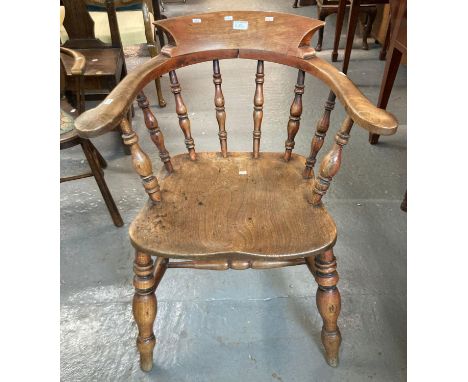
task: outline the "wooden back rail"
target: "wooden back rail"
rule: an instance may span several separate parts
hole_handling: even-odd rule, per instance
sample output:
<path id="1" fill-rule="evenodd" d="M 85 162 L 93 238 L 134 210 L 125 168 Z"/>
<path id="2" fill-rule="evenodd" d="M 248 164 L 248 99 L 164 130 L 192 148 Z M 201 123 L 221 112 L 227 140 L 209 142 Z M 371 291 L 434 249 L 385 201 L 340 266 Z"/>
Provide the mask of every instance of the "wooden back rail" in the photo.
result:
<path id="1" fill-rule="evenodd" d="M 219 59 L 247 58 L 257 60 L 253 114 L 253 158 L 259 158 L 263 106 L 264 60 L 298 68 L 298 74 L 288 123 L 284 159 L 289 160 L 295 144 L 294 140 L 300 125 L 305 72 L 318 78 L 330 88 L 330 93 L 325 105 L 325 112 L 317 124 L 316 131 L 311 143 L 311 152 L 305 164 L 303 178 L 315 178 L 309 199 L 310 204 L 318 205 L 340 167 L 343 147 L 348 141 L 351 128 L 354 122 L 370 132 L 385 135 L 395 134 L 398 122 L 391 114 L 374 106 L 355 86 L 346 75 L 315 55 L 310 43 L 313 33 L 325 24 L 321 21 L 294 15 L 272 12 L 252 12 L 232 11 L 186 16 L 158 21 L 154 24 L 166 33 L 169 44 L 163 47 L 161 54 L 135 69 L 117 86 L 99 106 L 82 114 L 76 121 L 77 130 L 82 137 L 90 138 L 103 134 L 120 124 L 123 134 L 124 143 L 130 147 L 134 168 L 140 176 L 151 201 L 157 204 L 161 202 L 161 194 L 157 179 L 153 174 L 151 161 L 138 144 L 138 137 L 125 117 L 135 98 L 143 111 L 146 126 L 154 143 L 158 148 L 161 160 L 169 174 L 173 171 L 170 156 L 164 145 L 163 135 L 142 91 L 146 84 L 165 73 L 169 73 L 171 88 L 175 98 L 176 110 L 190 159 L 196 161 L 195 143 L 191 135 L 191 127 L 187 109 L 181 94 L 181 88 L 175 70 L 181 67 L 207 61 L 213 61 L 214 102 L 222 157 L 228 157 L 227 143 L 226 118 Z M 335 138 L 335 144 L 322 161 L 318 177 L 314 177 L 313 168 L 330 124 L 330 114 L 337 98 L 344 105 L 347 116 Z M 233 24 L 224 20 L 227 15 L 233 16 L 234 20 L 243 20 L 249 24 L 248 30 L 233 30 Z M 257 35 L 268 35 L 269 39 L 257 39 Z M 224 263 L 216 266 L 223 268 L 232 266 Z M 291 21 L 296 26 L 290 29 Z M 194 18 L 202 21 L 193 23 Z"/>

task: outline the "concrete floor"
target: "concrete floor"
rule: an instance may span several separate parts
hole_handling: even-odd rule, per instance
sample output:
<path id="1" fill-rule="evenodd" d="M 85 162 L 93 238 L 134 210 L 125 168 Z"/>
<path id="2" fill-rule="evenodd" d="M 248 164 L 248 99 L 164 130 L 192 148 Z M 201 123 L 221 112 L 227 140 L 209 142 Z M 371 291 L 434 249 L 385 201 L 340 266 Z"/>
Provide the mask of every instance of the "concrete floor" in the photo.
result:
<path id="1" fill-rule="evenodd" d="M 156 341 L 154 370 L 147 375 L 139 370 L 135 342 L 137 331 L 131 312 L 133 251 L 128 239 L 128 226 L 146 199 L 138 177 L 133 171 L 129 157 L 124 156 L 117 133 L 110 133 L 93 141 L 107 160 L 106 179 L 126 224 L 121 229 L 113 226 L 95 182 L 92 178 L 61 184 L 61 380 L 66 381 L 356 381 L 406 381 L 406 214 L 398 209 L 406 187 L 406 68 L 401 66 L 388 108 L 401 122 L 398 134 L 381 139 L 379 146 L 367 144 L 367 132 L 356 126 L 345 150 L 342 168 L 324 201 L 338 225 L 339 238 L 335 248 L 339 268 L 342 311 L 339 320 L 343 340 L 338 369 L 329 368 L 324 360 L 320 337 L 321 320 L 315 305 L 316 284 L 305 266 L 262 271 L 224 272 L 185 270 L 168 270 L 158 289 L 158 314 L 155 326 Z M 248 151 L 251 147 L 255 62 L 244 60 L 220 61 L 227 114 L 228 143 L 230 151 Z M 198 151 L 218 151 L 217 125 L 214 113 L 211 62 L 177 70 L 192 124 L 192 131 Z M 282 152 L 297 70 L 265 62 L 265 102 L 261 150 Z M 189 0 L 185 3 L 167 3 L 165 15 L 169 16 L 225 9 L 259 9 L 289 12 L 316 17 L 316 7 L 291 8 L 292 1 L 239 1 L 223 4 L 218 1 Z M 348 75 L 373 103 L 377 100 L 384 62 L 378 60 L 379 46 L 373 43 L 369 51 L 359 50 L 360 43 L 357 39 Z M 296 138 L 296 152 L 307 156 L 316 122 L 322 113 L 328 90 L 318 81 L 307 75 L 301 128 Z M 165 135 L 167 147 L 172 155 L 185 151 L 166 74 L 161 81 L 168 106 L 164 109 L 156 108 L 154 84 L 147 85 L 146 92 Z M 84 167 L 84 157 L 78 147 L 61 152 L 62 174 L 73 174 Z M 161 162 L 146 133 L 141 114 L 138 109 L 133 123 L 140 136 L 143 149 L 150 154 L 156 168 Z M 329 61 L 334 29 L 334 15 L 327 19 L 322 57 Z M 345 115 L 340 104 L 333 112 L 329 138 L 321 153 L 330 148 L 332 136 Z M 149 58 L 130 55 L 127 61 L 130 70 Z"/>

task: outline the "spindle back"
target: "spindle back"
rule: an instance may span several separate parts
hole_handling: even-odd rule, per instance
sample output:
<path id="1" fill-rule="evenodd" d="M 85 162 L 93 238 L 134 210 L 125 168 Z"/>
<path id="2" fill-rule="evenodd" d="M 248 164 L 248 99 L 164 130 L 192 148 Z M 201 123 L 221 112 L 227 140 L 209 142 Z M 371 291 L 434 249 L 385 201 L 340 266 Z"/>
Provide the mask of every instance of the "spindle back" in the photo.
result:
<path id="1" fill-rule="evenodd" d="M 330 124 L 330 115 L 337 96 L 348 114 L 335 138 L 335 145 L 323 160 L 309 200 L 314 205 L 320 203 L 341 163 L 342 148 L 348 141 L 351 128 L 354 122 L 371 132 L 386 135 L 394 134 L 398 126 L 395 118 L 387 112 L 376 108 L 354 85 L 345 75 L 323 60 L 315 56 L 315 52 L 310 43 L 313 33 L 325 24 L 321 21 L 299 16 L 273 12 L 218 12 L 173 18 L 156 22 L 155 25 L 166 33 L 169 44 L 163 47 L 160 55 L 137 68 L 124 79 L 98 107 L 85 113 L 76 120 L 78 132 L 84 137 L 93 137 L 102 134 L 120 124 L 124 141 L 130 148 L 135 169 L 142 179 L 144 187 L 151 200 L 156 203 L 162 202 L 157 178 L 153 175 L 151 162 L 138 143 L 138 137 L 125 117 L 135 97 L 144 114 L 145 123 L 152 140 L 158 148 L 162 162 L 169 173 L 174 170 L 157 121 L 142 90 L 144 86 L 162 74 L 169 73 L 171 89 L 175 99 L 176 110 L 190 160 L 196 161 L 195 141 L 192 137 L 188 110 L 182 98 L 182 92 L 175 69 L 206 61 L 213 61 L 214 109 L 219 129 L 220 150 L 223 157 L 229 156 L 228 147 L 225 109 L 220 64 L 220 59 L 247 58 L 257 60 L 257 69 L 255 75 L 255 92 L 253 96 L 253 142 L 252 159 L 260 158 L 261 132 L 264 100 L 263 91 L 265 62 L 273 62 L 297 68 L 298 74 L 286 133 L 284 160 L 289 162 L 295 145 L 295 137 L 299 129 L 302 110 L 302 98 L 306 73 L 318 78 L 331 89 L 322 118 L 318 121 L 316 131 L 311 143 L 311 152 L 306 162 L 303 174 L 304 178 L 314 178 L 313 169 Z"/>

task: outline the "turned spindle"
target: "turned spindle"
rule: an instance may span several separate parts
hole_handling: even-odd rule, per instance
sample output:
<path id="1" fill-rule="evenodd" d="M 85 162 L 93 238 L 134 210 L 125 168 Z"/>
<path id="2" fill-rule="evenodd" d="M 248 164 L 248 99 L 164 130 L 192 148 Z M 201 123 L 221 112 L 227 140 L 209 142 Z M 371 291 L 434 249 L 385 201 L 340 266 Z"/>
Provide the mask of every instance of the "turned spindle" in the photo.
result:
<path id="1" fill-rule="evenodd" d="M 302 96 L 304 92 L 304 84 L 305 72 L 301 70 L 298 71 L 297 82 L 294 90 L 295 96 L 290 108 L 290 115 L 287 128 L 288 136 L 287 140 L 285 142 L 285 153 L 284 158 L 287 162 L 290 160 L 295 144 L 294 140 L 300 126 L 300 122 L 302 111 Z"/>
<path id="2" fill-rule="evenodd" d="M 330 114 L 334 107 L 336 96 L 331 90 L 328 97 L 328 99 L 325 104 L 325 109 L 324 113 L 322 117 L 317 124 L 315 133 L 311 143 L 311 151 L 309 156 L 306 161 L 306 166 L 303 173 L 303 177 L 307 179 L 312 178 L 314 175 L 313 170 L 316 162 L 316 158 L 318 153 L 323 145 L 326 134 L 329 128 L 330 122 Z"/>
<path id="3" fill-rule="evenodd" d="M 314 180 L 314 186 L 311 199 L 308 201 L 314 205 L 320 205 L 321 199 L 328 189 L 332 179 L 338 173 L 342 159 L 342 149 L 344 145 L 346 145 L 349 139 L 349 135 L 354 121 L 348 116 L 343 123 L 339 131 L 335 137 L 335 143 L 332 148 L 324 158 L 321 163 L 319 176 Z"/>
<path id="4" fill-rule="evenodd" d="M 254 122 L 253 139 L 253 158 L 258 158 L 259 156 L 260 143 L 261 131 L 261 126 L 263 115 L 263 108 L 264 98 L 263 94 L 264 72 L 264 61 L 260 60 L 257 63 L 257 69 L 255 83 L 256 81 L 256 88 L 254 98 L 254 105 L 253 118 Z"/>
<path id="5" fill-rule="evenodd" d="M 179 124 L 184 134 L 185 138 L 185 144 L 188 151 L 191 160 L 196 160 L 195 146 L 194 141 L 191 135 L 190 122 L 188 116 L 188 112 L 181 95 L 181 88 L 174 70 L 169 72 L 171 86 L 171 90 L 175 98 L 176 110 L 179 120 Z"/>
<path id="6" fill-rule="evenodd" d="M 150 371 L 153 366 L 153 352 L 156 342 L 155 336 L 153 331 L 153 327 L 156 316 L 157 308 L 157 300 L 155 294 L 155 283 L 153 262 L 150 255 L 137 251 L 135 255 L 134 268 L 134 276 L 133 283 L 135 290 L 132 307 L 133 314 L 138 328 L 137 347 L 140 354 L 140 366 L 143 371 Z"/>
<path id="7" fill-rule="evenodd" d="M 145 95 L 142 90 L 138 95 L 137 98 L 138 105 L 141 109 L 143 111 L 145 124 L 150 134 L 151 139 L 158 149 L 160 158 L 168 172 L 171 173 L 173 172 L 173 168 L 170 157 L 169 153 L 165 147 L 164 141 L 164 137 L 158 125 L 157 119 L 149 107 L 149 103 Z"/>
<path id="8" fill-rule="evenodd" d="M 224 104 L 224 98 L 221 87 L 222 81 L 219 64 L 219 60 L 213 60 L 213 82 L 215 86 L 215 92 L 214 101 L 216 112 L 216 118 L 218 123 L 219 129 L 218 137 L 219 136 L 222 155 L 223 157 L 227 157 L 227 133 L 225 129 L 225 124 L 226 116 Z"/>
<path id="9" fill-rule="evenodd" d="M 156 204 L 161 202 L 161 193 L 157 178 L 153 174 L 151 161 L 147 154 L 143 151 L 138 143 L 138 136 L 133 130 L 128 120 L 124 118 L 121 123 L 120 127 L 122 132 L 122 137 L 125 145 L 127 145 L 130 149 L 132 159 L 132 163 L 135 170 L 140 176 L 144 187 L 151 201 Z"/>
<path id="10" fill-rule="evenodd" d="M 341 334 L 337 322 L 341 307 L 341 297 L 337 285 L 339 278 L 336 269 L 336 259 L 332 250 L 329 250 L 314 257 L 308 257 L 305 259 L 318 285 L 316 296 L 316 303 L 323 322 L 321 335 L 321 339 L 325 349 L 327 363 L 333 367 L 338 367 L 338 359 L 339 349 L 341 342 Z"/>

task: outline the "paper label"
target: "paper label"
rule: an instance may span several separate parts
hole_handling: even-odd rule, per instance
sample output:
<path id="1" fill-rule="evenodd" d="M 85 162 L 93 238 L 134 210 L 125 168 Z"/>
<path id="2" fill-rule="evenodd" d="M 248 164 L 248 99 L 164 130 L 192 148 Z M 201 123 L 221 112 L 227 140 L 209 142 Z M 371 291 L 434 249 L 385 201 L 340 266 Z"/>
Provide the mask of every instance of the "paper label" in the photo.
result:
<path id="1" fill-rule="evenodd" d="M 265 21 L 270 22 L 274 21 L 274 17 L 270 16 L 266 17 L 265 16 Z"/>
<path id="2" fill-rule="evenodd" d="M 224 20 L 227 21 L 232 21 L 233 20 L 233 16 L 224 16 Z"/>
<path id="3" fill-rule="evenodd" d="M 106 99 L 103 101 L 104 102 L 102 103 L 107 105 L 112 103 L 113 101 L 113 99 Z"/>
<path id="4" fill-rule="evenodd" d="M 248 21 L 233 21 L 233 29 L 236 30 L 247 30 L 248 28 Z"/>
<path id="5" fill-rule="evenodd" d="M 245 170 L 239 170 L 239 175 L 247 175 L 247 171 Z"/>
<path id="6" fill-rule="evenodd" d="M 195 18 L 191 20 L 193 21 L 191 22 L 196 23 L 200 23 L 203 21 L 199 18 Z"/>

